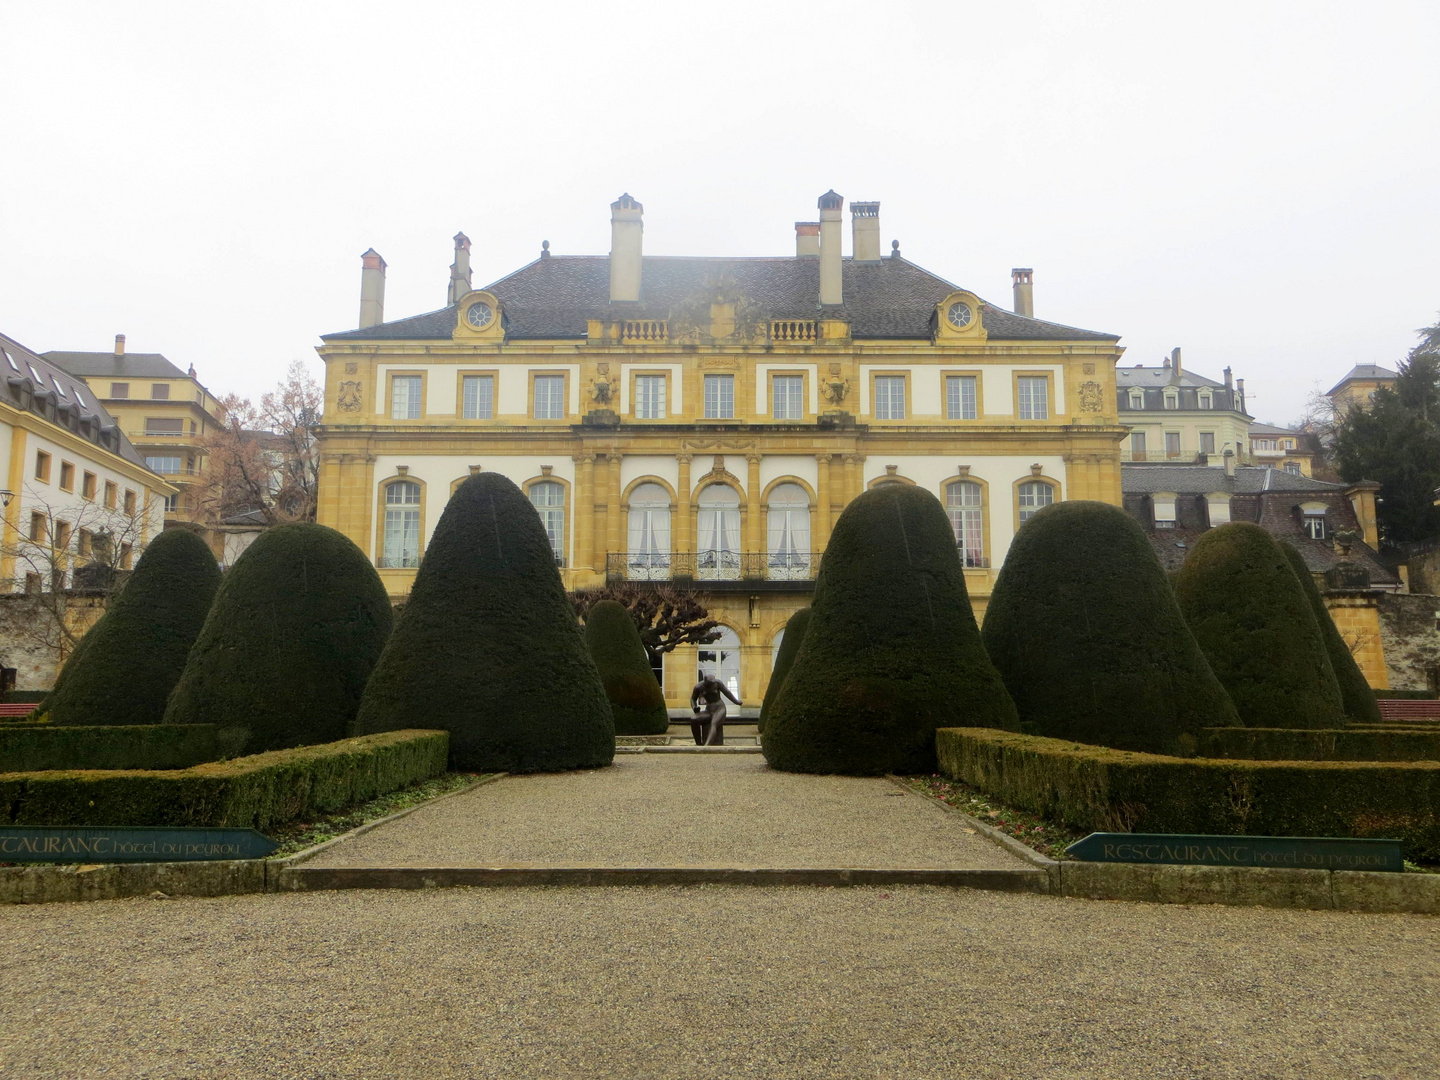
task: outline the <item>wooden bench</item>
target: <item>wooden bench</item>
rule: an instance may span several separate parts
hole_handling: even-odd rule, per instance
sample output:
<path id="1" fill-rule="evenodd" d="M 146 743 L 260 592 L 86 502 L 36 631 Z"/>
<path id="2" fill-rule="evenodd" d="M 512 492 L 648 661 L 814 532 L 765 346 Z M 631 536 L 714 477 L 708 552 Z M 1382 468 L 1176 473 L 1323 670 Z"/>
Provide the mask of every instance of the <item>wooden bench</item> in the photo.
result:
<path id="1" fill-rule="evenodd" d="M 37 703 L 25 703 L 0 703 L 0 718 L 13 718 L 26 716 L 33 712 Z"/>
<path id="2" fill-rule="evenodd" d="M 1377 702 L 1382 719 L 1387 721 L 1440 720 L 1440 700 L 1394 699 L 1377 698 Z"/>

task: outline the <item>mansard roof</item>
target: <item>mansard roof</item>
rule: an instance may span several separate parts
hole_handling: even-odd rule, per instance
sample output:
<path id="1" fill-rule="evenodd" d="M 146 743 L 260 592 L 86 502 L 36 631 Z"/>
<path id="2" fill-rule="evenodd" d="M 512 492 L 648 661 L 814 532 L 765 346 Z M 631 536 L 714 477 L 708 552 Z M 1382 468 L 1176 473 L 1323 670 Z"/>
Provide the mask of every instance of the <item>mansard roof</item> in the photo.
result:
<path id="1" fill-rule="evenodd" d="M 1207 387 L 1224 389 L 1224 384 L 1192 372 L 1183 368 L 1178 380 L 1172 378 L 1173 373 L 1170 367 L 1148 367 L 1137 364 L 1132 366 L 1117 365 L 1116 372 L 1117 386 L 1123 388 L 1132 387 L 1147 388 L 1173 386 L 1198 388 Z"/>
<path id="2" fill-rule="evenodd" d="M 1384 367 L 1373 364 L 1357 364 L 1333 387 L 1327 392 L 1327 396 L 1334 394 L 1349 382 L 1362 380 L 1366 381 L 1375 380 L 1381 381 L 1398 379 L 1398 373 Z"/>
<path id="3" fill-rule="evenodd" d="M 753 316 L 768 319 L 813 319 L 818 315 L 819 259 L 795 257 L 731 258 L 644 256 L 640 302 L 624 305 L 625 318 L 668 319 L 672 308 L 717 290 L 751 306 Z M 503 306 L 507 339 L 584 338 L 589 319 L 614 319 L 617 308 L 609 303 L 609 258 L 605 256 L 556 256 L 541 258 L 486 287 Z M 891 257 L 875 261 L 844 260 L 843 281 L 844 305 L 825 311 L 849 322 L 853 338 L 930 338 L 935 306 L 958 287 L 903 258 Z M 990 340 L 1117 341 L 1119 336 L 1021 316 L 982 300 L 982 319 Z M 453 306 L 371 327 L 323 335 L 325 341 L 450 339 L 456 325 L 457 307 Z"/>
<path id="4" fill-rule="evenodd" d="M 1193 465 L 1159 465 L 1126 463 L 1121 466 L 1122 491 L 1126 494 L 1147 494 L 1159 492 L 1200 495 L 1220 492 L 1236 494 L 1291 493 L 1344 493 L 1348 485 L 1318 480 L 1281 469 L 1266 467 L 1244 466 L 1236 467 L 1234 477 L 1227 476 L 1224 467 Z"/>

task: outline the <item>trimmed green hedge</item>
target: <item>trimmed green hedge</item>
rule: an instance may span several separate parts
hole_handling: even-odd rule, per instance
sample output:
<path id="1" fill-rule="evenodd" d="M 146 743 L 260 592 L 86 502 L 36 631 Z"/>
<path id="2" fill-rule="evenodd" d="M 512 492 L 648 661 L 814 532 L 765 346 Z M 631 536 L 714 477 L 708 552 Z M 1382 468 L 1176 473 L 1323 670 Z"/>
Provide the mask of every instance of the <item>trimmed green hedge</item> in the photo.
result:
<path id="1" fill-rule="evenodd" d="M 1120 508 L 1095 501 L 1070 500 L 1039 510 L 1015 535 L 988 604 L 981 633 L 988 654 L 1006 683 L 1025 732 L 1122 749 L 1193 756 L 1204 728 L 1241 725 L 1236 710 L 1184 620 L 1168 579 L 1143 529 Z"/>
<path id="2" fill-rule="evenodd" d="M 1200 753 L 1204 757 L 1281 761 L 1440 761 L 1440 729 L 1406 731 L 1393 728 L 1348 728 L 1335 730 L 1246 728 L 1212 729 L 1202 734 Z"/>
<path id="3" fill-rule="evenodd" d="M 616 735 L 646 735 L 663 734 L 668 731 L 669 719 L 663 693 L 657 681 L 633 618 L 623 605 L 613 600 L 602 600 L 593 605 L 586 618 L 584 633 L 586 645 L 599 673 L 610 704 Z"/>
<path id="4" fill-rule="evenodd" d="M 1175 591 L 1183 616 L 1246 726 L 1327 729 L 1346 726 L 1343 699 L 1315 614 L 1280 544 L 1267 531 L 1250 522 L 1232 522 L 1205 532 L 1193 545 L 1175 581 Z"/>
<path id="5" fill-rule="evenodd" d="M 50 691 L 42 690 L 12 690 L 4 693 L 2 700 L 8 704 L 19 704 L 32 703 L 37 704 L 45 698 Z"/>
<path id="6" fill-rule="evenodd" d="M 87 769 L 122 770 L 146 769 L 157 770 L 183 769 L 220 758 L 216 729 L 215 725 L 189 725 L 63 726 L 46 724 L 0 727 L 0 772 L 22 772 Z"/>
<path id="7" fill-rule="evenodd" d="M 1403 843 L 1407 859 L 1440 860 L 1440 762 L 1253 761 L 1182 758 L 1123 751 L 990 729 L 953 728 L 937 731 L 937 752 L 942 772 L 1014 805 L 1085 830 L 1246 835 L 1395 838 Z"/>
<path id="8" fill-rule="evenodd" d="M 1437 700 L 1440 696 L 1436 691 L 1424 690 L 1409 690 L 1384 689 L 1373 691 L 1374 696 L 1381 700 Z"/>
<path id="9" fill-rule="evenodd" d="M 785 627 L 780 647 L 775 657 L 771 675 L 762 702 L 756 729 L 763 733 L 767 716 L 787 677 L 806 634 L 812 610 L 805 606 L 792 614 Z"/>
<path id="10" fill-rule="evenodd" d="M 0 810 L 11 824 L 61 826 L 221 826 L 265 828 L 288 821 L 330 812 L 427 780 L 446 771 L 448 736 L 445 732 L 408 730 L 266 753 L 174 771 L 69 771 L 0 774 Z"/>
<path id="11" fill-rule="evenodd" d="M 1351 723 L 1376 723 L 1382 721 L 1375 695 L 1341 635 L 1308 568 L 1298 550 L 1291 544 L 1282 542 L 1280 546 L 1300 582 L 1316 618 L 1334 672 L 1341 691 L 1344 710 Z"/>

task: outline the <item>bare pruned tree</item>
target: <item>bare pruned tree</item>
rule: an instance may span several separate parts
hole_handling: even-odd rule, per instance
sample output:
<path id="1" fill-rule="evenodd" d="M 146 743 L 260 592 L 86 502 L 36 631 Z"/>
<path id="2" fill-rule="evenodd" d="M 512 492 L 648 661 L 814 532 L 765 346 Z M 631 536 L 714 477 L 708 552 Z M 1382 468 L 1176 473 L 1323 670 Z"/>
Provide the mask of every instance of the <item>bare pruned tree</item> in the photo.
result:
<path id="1" fill-rule="evenodd" d="M 687 644 L 710 644 L 720 637 L 719 622 L 711 618 L 694 591 L 677 588 L 667 584 L 644 585 L 621 583 L 576 591 L 569 595 L 578 618 L 583 620 L 592 606 L 601 600 L 614 600 L 626 607 L 637 627 L 641 640 L 653 662 L 665 653 Z"/>

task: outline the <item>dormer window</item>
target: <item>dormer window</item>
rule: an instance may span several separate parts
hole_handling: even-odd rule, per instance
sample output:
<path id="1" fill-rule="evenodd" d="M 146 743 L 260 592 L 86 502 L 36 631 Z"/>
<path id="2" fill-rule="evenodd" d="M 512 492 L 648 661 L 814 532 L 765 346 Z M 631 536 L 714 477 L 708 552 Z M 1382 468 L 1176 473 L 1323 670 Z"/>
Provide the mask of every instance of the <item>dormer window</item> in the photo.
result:
<path id="1" fill-rule="evenodd" d="M 1131 391 L 1129 398 L 1129 405 L 1130 409 L 1139 411 L 1144 409 L 1144 395 L 1143 391 Z"/>
<path id="2" fill-rule="evenodd" d="M 1328 507 L 1322 503 L 1308 503 L 1301 506 L 1302 516 L 1302 528 L 1305 534 L 1312 540 L 1323 540 L 1327 539 L 1328 531 L 1325 516 Z"/>
<path id="3" fill-rule="evenodd" d="M 1208 392 L 1203 392 L 1198 397 L 1198 405 L 1201 410 L 1213 410 L 1213 396 Z"/>
<path id="4" fill-rule="evenodd" d="M 1164 409 L 1169 410 L 1177 410 L 1179 407 L 1179 402 L 1178 393 L 1173 391 L 1167 391 L 1164 395 Z"/>
<path id="5" fill-rule="evenodd" d="M 1174 529 L 1176 525 L 1176 504 L 1177 498 L 1174 493 L 1156 493 L 1152 499 L 1154 525 L 1156 529 Z"/>

